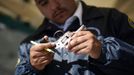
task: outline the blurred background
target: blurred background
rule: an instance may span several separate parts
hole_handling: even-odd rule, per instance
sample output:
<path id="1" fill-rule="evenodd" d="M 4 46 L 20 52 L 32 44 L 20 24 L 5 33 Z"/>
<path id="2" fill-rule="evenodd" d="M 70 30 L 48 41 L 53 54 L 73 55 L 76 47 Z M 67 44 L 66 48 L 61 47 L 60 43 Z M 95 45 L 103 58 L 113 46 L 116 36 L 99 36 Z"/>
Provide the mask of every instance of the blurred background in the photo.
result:
<path id="1" fill-rule="evenodd" d="M 14 75 L 15 66 L 17 62 L 18 47 L 20 42 L 27 36 L 34 32 L 36 28 L 40 25 L 43 19 L 44 18 L 35 5 L 34 0 L 0 0 L 0 74 L 5 75 Z M 99 7 L 103 7 L 116 8 L 122 12 L 126 13 L 134 22 L 134 0 L 82 0 L 84 1 L 88 4 L 90 5 L 94 5 Z"/>

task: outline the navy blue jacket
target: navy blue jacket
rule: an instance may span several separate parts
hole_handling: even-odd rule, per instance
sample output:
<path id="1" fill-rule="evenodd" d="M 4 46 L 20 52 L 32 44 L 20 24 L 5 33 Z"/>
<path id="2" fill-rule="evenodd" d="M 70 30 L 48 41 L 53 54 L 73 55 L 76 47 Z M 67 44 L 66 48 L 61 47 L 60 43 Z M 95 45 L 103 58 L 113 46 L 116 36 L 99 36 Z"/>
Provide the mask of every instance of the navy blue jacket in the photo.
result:
<path id="1" fill-rule="evenodd" d="M 47 19 L 45 19 L 42 25 L 38 28 L 36 32 L 24 40 L 20 45 L 19 54 L 20 62 L 16 67 L 15 75 L 134 75 L 134 23 L 124 14 L 120 12 L 115 9 L 109 8 L 99 8 L 91 6 L 88 6 L 83 3 L 82 2 L 83 8 L 83 15 L 82 20 L 84 25 L 92 32 L 96 35 L 97 39 L 101 41 L 103 46 L 102 49 L 102 53 L 100 58 L 96 60 L 89 57 L 90 56 L 82 55 L 76 55 L 66 51 L 68 50 L 59 50 L 60 54 L 56 53 L 54 54 L 54 58 L 52 62 L 50 64 L 46 66 L 46 68 L 41 71 L 39 71 L 33 68 L 30 63 L 29 58 L 29 51 L 31 46 L 30 41 L 31 40 L 38 41 L 36 42 L 41 42 L 41 40 L 40 40 L 44 35 L 48 35 L 50 37 L 50 41 L 54 41 L 55 39 L 53 36 L 54 32 L 60 29 L 56 27 L 56 26 L 50 23 L 49 22 Z"/>

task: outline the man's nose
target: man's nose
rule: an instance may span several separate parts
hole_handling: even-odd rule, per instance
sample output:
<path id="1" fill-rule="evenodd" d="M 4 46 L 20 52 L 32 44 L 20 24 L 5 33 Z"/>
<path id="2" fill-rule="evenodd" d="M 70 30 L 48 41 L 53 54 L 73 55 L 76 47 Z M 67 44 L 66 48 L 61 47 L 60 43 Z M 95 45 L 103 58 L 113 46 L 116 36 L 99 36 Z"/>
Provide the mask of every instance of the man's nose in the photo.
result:
<path id="1" fill-rule="evenodd" d="M 58 9 L 60 6 L 60 4 L 58 0 L 53 0 L 53 2 L 51 4 L 51 9 L 54 10 Z"/>

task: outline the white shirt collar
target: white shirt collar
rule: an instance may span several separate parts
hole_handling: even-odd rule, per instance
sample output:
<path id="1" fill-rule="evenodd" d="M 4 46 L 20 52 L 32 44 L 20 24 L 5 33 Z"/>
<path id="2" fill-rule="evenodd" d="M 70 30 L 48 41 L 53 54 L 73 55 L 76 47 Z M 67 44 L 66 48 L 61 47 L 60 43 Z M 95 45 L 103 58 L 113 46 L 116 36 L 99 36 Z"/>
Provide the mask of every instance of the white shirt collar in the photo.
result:
<path id="1" fill-rule="evenodd" d="M 80 24 L 81 26 L 82 24 L 82 15 L 83 11 L 82 13 L 83 8 L 82 10 L 82 5 L 80 1 L 79 1 L 77 10 L 75 12 L 73 16 L 75 16 L 79 18 Z"/>
<path id="2" fill-rule="evenodd" d="M 78 6 L 74 14 L 72 15 L 74 16 L 72 16 L 66 20 L 65 24 L 64 25 L 64 29 L 63 30 L 65 31 L 73 21 L 73 20 L 76 16 L 79 20 L 81 26 L 82 24 L 82 15 L 83 11 L 82 13 L 83 8 L 82 10 L 82 5 L 80 1 L 78 2 Z"/>
<path id="3" fill-rule="evenodd" d="M 74 17 L 77 17 L 79 20 L 81 26 L 82 24 L 82 15 L 83 11 L 81 1 L 79 1 L 78 4 L 78 6 L 74 14 L 72 14 L 74 15 L 70 17 L 66 20 L 65 24 L 61 25 L 58 25 L 50 20 L 50 22 L 54 24 L 65 31 L 73 21 Z"/>

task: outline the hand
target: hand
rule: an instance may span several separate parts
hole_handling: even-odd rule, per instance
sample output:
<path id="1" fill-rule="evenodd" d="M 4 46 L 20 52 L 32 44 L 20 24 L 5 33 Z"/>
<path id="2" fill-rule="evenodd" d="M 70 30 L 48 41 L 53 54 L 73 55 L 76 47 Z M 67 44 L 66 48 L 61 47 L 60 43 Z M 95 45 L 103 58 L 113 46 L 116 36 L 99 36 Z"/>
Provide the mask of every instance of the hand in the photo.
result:
<path id="1" fill-rule="evenodd" d="M 101 44 L 99 40 L 97 40 L 95 36 L 89 31 L 80 31 L 76 33 L 72 36 L 72 37 L 69 43 L 67 49 L 68 47 L 68 50 L 77 54 L 86 54 L 95 59 L 99 58 L 99 57 L 101 53 Z"/>
<path id="2" fill-rule="evenodd" d="M 48 65 L 53 59 L 53 56 L 54 54 L 50 52 L 48 52 L 44 49 L 51 48 L 55 47 L 54 46 L 53 44 L 49 43 L 44 43 L 40 44 L 34 45 L 30 48 L 30 62 L 32 66 L 38 70 L 43 70 L 47 64 Z"/>

